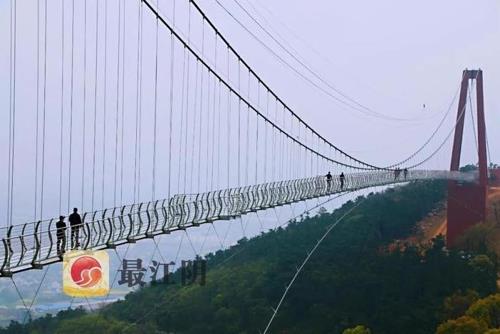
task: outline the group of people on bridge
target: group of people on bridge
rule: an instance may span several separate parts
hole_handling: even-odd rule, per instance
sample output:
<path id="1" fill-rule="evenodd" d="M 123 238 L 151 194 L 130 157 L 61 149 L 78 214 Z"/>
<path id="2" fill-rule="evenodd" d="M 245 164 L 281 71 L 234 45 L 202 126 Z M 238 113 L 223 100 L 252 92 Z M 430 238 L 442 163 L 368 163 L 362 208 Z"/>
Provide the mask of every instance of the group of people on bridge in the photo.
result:
<path id="1" fill-rule="evenodd" d="M 327 188 L 329 191 L 331 188 L 332 180 L 333 178 L 331 173 L 330 171 L 326 174 Z M 344 188 L 345 178 L 345 176 L 343 172 L 341 172 L 340 176 L 339 174 L 340 188 L 342 189 Z"/>
<path id="2" fill-rule="evenodd" d="M 82 226 L 82 220 L 80 215 L 78 212 L 78 208 L 74 208 L 72 213 L 68 218 L 71 230 L 71 249 L 76 249 L 80 247 L 79 236 L 80 229 Z M 66 247 L 66 231 L 67 227 L 65 221 L 64 223 L 65 216 L 61 215 L 58 222 L 56 224 L 57 250 L 57 255 L 61 256 L 65 253 Z"/>
<path id="3" fill-rule="evenodd" d="M 405 181 L 406 180 L 408 176 L 408 170 L 409 169 L 405 168 L 402 170 L 398 167 L 394 170 L 394 179 L 395 181 L 399 179 L 402 171 L 403 175 Z M 324 176 L 326 177 L 327 185 L 327 189 L 330 191 L 333 178 L 333 177 L 330 171 Z M 341 172 L 339 176 L 340 186 L 341 191 L 344 187 L 345 181 L 345 176 L 343 172 Z"/>
<path id="4" fill-rule="evenodd" d="M 408 170 L 409 169 L 405 168 L 402 170 L 398 167 L 394 170 L 394 179 L 395 181 L 399 179 L 401 172 L 402 171 L 403 171 L 404 178 L 406 181 L 408 174 Z"/>
<path id="5" fill-rule="evenodd" d="M 79 237 L 80 229 L 82 226 L 82 220 L 80 215 L 78 212 L 78 208 L 74 208 L 72 213 L 68 218 L 71 230 L 71 249 L 76 249 L 80 246 Z M 58 222 L 56 224 L 57 250 L 58 255 L 61 256 L 65 253 L 66 245 L 66 234 L 67 226 L 65 222 L 65 216 L 61 215 Z M 398 167 L 399 168 L 394 169 L 394 179 L 395 181 L 399 179 L 402 171 L 405 181 L 407 179 L 408 173 L 407 167 L 402 170 Z M 329 191 L 332 186 L 333 177 L 330 171 L 326 174 L 327 188 Z M 342 171 L 339 176 L 338 175 L 341 190 L 344 189 L 345 181 L 345 176 Z"/>

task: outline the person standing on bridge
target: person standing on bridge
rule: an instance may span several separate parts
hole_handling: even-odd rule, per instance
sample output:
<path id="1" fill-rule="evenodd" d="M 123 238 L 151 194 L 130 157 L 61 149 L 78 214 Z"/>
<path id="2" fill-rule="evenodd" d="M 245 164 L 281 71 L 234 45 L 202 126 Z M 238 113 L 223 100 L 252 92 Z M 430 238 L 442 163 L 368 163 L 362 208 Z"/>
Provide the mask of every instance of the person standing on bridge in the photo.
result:
<path id="1" fill-rule="evenodd" d="M 405 181 L 407 178 L 408 174 L 408 170 L 406 167 L 403 171 Z"/>
<path id="2" fill-rule="evenodd" d="M 396 181 L 399 177 L 400 176 L 401 170 L 398 166 L 394 171 L 394 181 Z"/>
<path id="3" fill-rule="evenodd" d="M 57 252 L 58 256 L 63 257 L 61 256 L 65 253 L 66 241 L 66 225 L 64 221 L 65 217 L 66 216 L 61 216 L 60 215 L 59 220 L 56 224 L 56 228 L 57 246 Z"/>
<path id="4" fill-rule="evenodd" d="M 80 246 L 79 239 L 79 231 L 82 226 L 82 221 L 77 208 L 73 208 L 73 213 L 69 216 L 69 220 L 71 228 L 71 245 L 72 249 L 78 248 Z"/>
<path id="5" fill-rule="evenodd" d="M 341 172 L 340 176 L 339 176 L 341 188 L 342 189 L 344 188 L 345 176 L 343 172 Z"/>
<path id="6" fill-rule="evenodd" d="M 326 175 L 327 187 L 327 191 L 330 191 L 331 187 L 332 180 L 332 176 L 330 172 L 330 170 Z"/>

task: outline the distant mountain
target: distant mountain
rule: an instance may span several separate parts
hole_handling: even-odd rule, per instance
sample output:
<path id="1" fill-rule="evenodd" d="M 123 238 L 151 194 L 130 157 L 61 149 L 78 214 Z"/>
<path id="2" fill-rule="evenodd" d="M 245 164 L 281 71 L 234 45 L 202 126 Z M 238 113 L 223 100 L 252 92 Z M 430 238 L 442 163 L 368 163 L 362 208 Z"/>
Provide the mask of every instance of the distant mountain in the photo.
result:
<path id="1" fill-rule="evenodd" d="M 187 333 L 232 333 L 258 333 L 263 331 L 286 286 L 307 253 L 328 228 L 348 211 L 353 210 L 326 237 L 291 288 L 271 327 L 271 333 L 341 333 L 347 328 L 364 325 L 375 333 L 432 334 L 445 317 L 443 307 L 445 298 L 461 290 L 475 290 L 479 296 L 484 296 L 496 290 L 496 265 L 475 260 L 478 254 L 444 250 L 443 239 L 437 238 L 427 250 L 411 246 L 389 252 L 386 246 L 396 239 L 403 239 L 412 233 L 415 224 L 437 207 L 446 197 L 445 182 L 431 182 L 416 182 L 350 201 L 332 213 L 322 211 L 316 217 L 307 217 L 292 223 L 286 228 L 264 234 L 249 240 L 243 239 L 230 249 L 206 256 L 208 271 L 205 285 L 180 285 L 180 271 L 170 278 L 178 284 L 156 283 L 127 295 L 125 300 L 116 302 L 95 313 L 87 313 L 82 310 L 63 311 L 55 317 L 48 316 L 25 325 L 14 323 L 0 333 Z"/>

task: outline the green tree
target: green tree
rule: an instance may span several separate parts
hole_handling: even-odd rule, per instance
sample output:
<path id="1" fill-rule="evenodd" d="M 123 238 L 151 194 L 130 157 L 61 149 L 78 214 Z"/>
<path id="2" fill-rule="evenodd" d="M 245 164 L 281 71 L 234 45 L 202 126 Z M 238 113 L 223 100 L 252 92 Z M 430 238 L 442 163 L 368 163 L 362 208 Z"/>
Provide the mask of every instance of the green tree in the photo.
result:
<path id="1" fill-rule="evenodd" d="M 471 317 L 467 316 L 463 316 L 459 318 L 454 320 L 449 320 L 439 326 L 435 334 L 483 334 L 487 330 L 487 326 L 483 323 Z"/>
<path id="2" fill-rule="evenodd" d="M 450 296 L 445 298 L 443 308 L 443 320 L 455 319 L 464 315 L 468 308 L 481 297 L 479 295 L 475 290 L 469 290 L 464 292 L 460 291 L 456 292 Z"/>
<path id="3" fill-rule="evenodd" d="M 484 278 L 496 276 L 497 270 L 496 264 L 488 255 L 480 254 L 471 258 L 468 264 L 472 269 L 476 280 L 474 285 L 476 290 L 480 291 L 480 289 L 485 288 L 491 291 L 490 293 L 496 290 L 497 285 L 496 281 L 488 281 L 489 286 L 485 286 L 484 283 Z M 482 284 L 476 284 L 480 281 L 483 282 Z"/>
<path id="4" fill-rule="evenodd" d="M 343 334 L 371 334 L 371 331 L 367 328 L 361 325 L 359 325 L 353 328 L 347 329 L 343 331 Z"/>
<path id="5" fill-rule="evenodd" d="M 471 317 L 486 324 L 488 328 L 496 328 L 500 327 L 500 294 L 495 294 L 482 299 L 477 301 L 467 310 L 466 315 Z"/>
<path id="6" fill-rule="evenodd" d="M 469 252 L 482 253 L 486 253 L 491 250 L 491 244 L 490 238 L 494 231 L 495 227 L 494 223 L 488 222 L 484 222 L 473 226 L 466 230 L 464 234 L 457 238 L 456 244 L 456 248 Z"/>
<path id="7" fill-rule="evenodd" d="M 478 168 L 478 166 L 473 164 L 468 164 L 466 165 L 461 167 L 458 169 L 462 172 L 467 172 L 476 171 Z"/>
<path id="8" fill-rule="evenodd" d="M 62 321 L 55 333 L 58 334 L 72 334 L 76 333 L 83 334 L 93 334 L 97 333 L 108 334 L 118 334 L 125 333 L 130 334 L 141 333 L 133 328 L 128 328 L 127 324 L 118 321 L 114 319 L 108 319 L 96 314 L 92 314 L 80 318 Z"/>

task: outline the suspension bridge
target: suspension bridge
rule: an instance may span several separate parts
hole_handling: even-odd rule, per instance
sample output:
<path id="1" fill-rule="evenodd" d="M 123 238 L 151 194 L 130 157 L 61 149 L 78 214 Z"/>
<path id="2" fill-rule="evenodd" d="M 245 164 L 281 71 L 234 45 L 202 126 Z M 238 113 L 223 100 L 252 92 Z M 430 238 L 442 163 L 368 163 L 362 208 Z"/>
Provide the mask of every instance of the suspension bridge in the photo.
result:
<path id="1" fill-rule="evenodd" d="M 368 188 L 421 180 L 440 179 L 449 181 L 449 190 L 455 197 L 468 202 L 475 210 L 466 210 L 455 202 L 448 202 L 448 244 L 452 243 L 469 226 L 484 219 L 488 178 L 482 70 L 463 71 L 456 118 L 451 129 L 443 129 L 444 118 L 423 145 L 400 161 L 379 165 L 362 160 L 344 151 L 310 126 L 270 88 L 209 18 L 195 1 L 72 1 L 37 1 L 35 18 L 23 17 L 22 4 L 12 0 L 10 8 L 10 37 L 9 60 L 8 91 L 4 91 L 8 100 L 8 139 L 2 148 L 6 158 L 3 163 L 7 200 L 3 207 L 6 223 L 1 229 L 0 276 L 7 277 L 26 270 L 39 269 L 62 260 L 62 254 L 56 248 L 58 216 L 77 206 L 82 213 L 80 249 L 107 249 L 220 220 L 229 220 L 255 212 L 316 198 Z M 476 83 L 479 172 L 465 173 L 459 171 L 464 122 L 467 106 L 472 107 L 470 83 Z M 328 85 L 323 90 L 353 110 L 372 115 L 384 116 Z M 454 133 L 451 169 L 438 170 L 427 167 L 448 142 Z M 22 30 L 20 22 L 32 19 L 37 26 L 30 31 Z M 23 44 L 31 47 L 31 55 L 21 57 L 17 50 Z M 446 132 L 443 140 L 431 146 L 438 132 Z M 332 180 L 325 179 L 326 171 L 333 171 Z M 71 238 L 69 227 L 60 232 Z M 72 247 L 67 241 L 63 246 L 68 251 Z"/>

